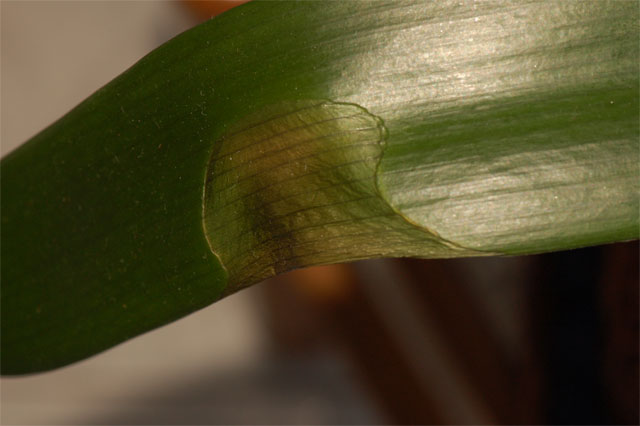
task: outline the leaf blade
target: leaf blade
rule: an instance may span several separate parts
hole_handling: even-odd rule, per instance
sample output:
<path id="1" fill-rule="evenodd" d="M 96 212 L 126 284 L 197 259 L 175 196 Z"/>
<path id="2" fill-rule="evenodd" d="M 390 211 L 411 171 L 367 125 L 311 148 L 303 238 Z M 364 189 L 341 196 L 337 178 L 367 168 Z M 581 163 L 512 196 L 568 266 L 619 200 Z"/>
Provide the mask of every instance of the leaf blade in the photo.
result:
<path id="1" fill-rule="evenodd" d="M 637 148 L 638 62 L 638 11 L 635 2 L 484 3 L 477 6 L 450 1 L 434 3 L 320 2 L 247 4 L 175 38 L 148 56 L 2 161 L 2 374 L 39 371 L 70 363 L 177 318 L 217 300 L 228 289 L 227 272 L 209 248 L 202 227 L 203 188 L 207 166 L 215 144 L 233 124 L 255 112 L 280 102 L 320 99 L 360 105 L 383 120 L 389 132 L 377 179 L 386 201 L 412 222 L 477 249 L 530 252 L 637 238 L 638 172 L 630 152 Z M 410 174 L 438 154 L 438 142 L 447 147 L 442 155 L 461 169 L 475 164 L 469 140 L 480 138 L 489 158 L 478 172 L 490 177 L 491 156 L 502 159 L 511 180 L 526 159 L 510 164 L 500 150 L 515 142 L 516 154 L 533 145 L 535 130 L 555 122 L 555 131 L 574 142 L 563 146 L 578 147 L 588 138 L 623 141 L 583 157 L 600 157 L 593 167 L 604 170 L 611 160 L 624 165 L 618 197 L 606 198 L 606 211 L 615 213 L 621 199 L 627 200 L 621 216 L 607 216 L 604 231 L 590 234 L 583 227 L 564 237 L 552 214 L 547 216 L 548 229 L 561 234 L 554 240 L 521 235 L 525 245 L 495 243 L 519 227 L 501 227 L 505 216 L 495 207 L 493 225 L 499 232 L 474 239 L 474 229 L 452 221 L 436 222 L 429 208 L 420 208 L 414 217 L 406 208 L 402 183 L 412 182 L 423 196 L 440 181 L 453 190 L 460 170 L 442 170 L 435 176 Z M 573 108 L 586 127 L 567 126 L 554 115 Z M 499 124 L 501 117 L 514 122 L 489 132 L 477 123 L 484 118 Z M 445 219 L 456 215 L 456 204 L 437 206 Z M 602 207 L 585 197 L 583 211 Z M 418 206 L 430 206 L 431 198 L 414 197 Z M 534 72 L 532 57 L 542 61 L 542 72 Z M 618 105 L 597 103 L 615 94 Z M 554 164 L 554 156 L 542 156 L 538 164 Z M 358 245 L 343 260 L 358 258 Z M 593 216 L 577 221 L 591 227 Z M 619 181 L 604 173 L 611 185 Z M 407 247 L 396 240 L 398 251 Z"/>

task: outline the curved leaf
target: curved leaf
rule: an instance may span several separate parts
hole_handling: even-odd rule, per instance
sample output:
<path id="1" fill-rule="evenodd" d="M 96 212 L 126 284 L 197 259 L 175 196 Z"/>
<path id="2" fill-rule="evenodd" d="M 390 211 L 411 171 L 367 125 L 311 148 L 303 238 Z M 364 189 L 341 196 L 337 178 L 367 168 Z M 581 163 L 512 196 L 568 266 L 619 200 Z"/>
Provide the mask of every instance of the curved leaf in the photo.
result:
<path id="1" fill-rule="evenodd" d="M 246 4 L 178 36 L 143 59 L 48 128 L 2 160 L 2 374 L 17 374 L 54 368 L 88 356 L 200 308 L 241 287 L 289 268 L 379 256 L 436 257 L 530 253 L 638 238 L 639 36 L 637 2 L 441 2 L 261 2 Z"/>

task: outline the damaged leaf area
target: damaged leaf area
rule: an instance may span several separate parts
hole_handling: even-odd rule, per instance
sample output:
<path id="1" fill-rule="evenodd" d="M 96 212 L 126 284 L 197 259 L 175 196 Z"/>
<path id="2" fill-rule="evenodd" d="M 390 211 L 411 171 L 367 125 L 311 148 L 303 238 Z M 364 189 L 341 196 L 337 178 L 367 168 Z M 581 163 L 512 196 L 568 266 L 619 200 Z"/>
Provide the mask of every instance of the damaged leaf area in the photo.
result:
<path id="1" fill-rule="evenodd" d="M 387 132 L 382 119 L 355 104 L 311 100 L 290 102 L 268 107 L 236 124 L 215 145 L 206 175 L 203 213 L 205 233 L 212 250 L 220 259 L 229 274 L 228 293 L 279 273 L 299 267 L 377 257 L 399 257 L 403 256 L 440 257 L 469 256 L 475 253 L 442 239 L 432 230 L 412 224 L 389 205 L 377 188 L 377 170 L 386 146 Z"/>

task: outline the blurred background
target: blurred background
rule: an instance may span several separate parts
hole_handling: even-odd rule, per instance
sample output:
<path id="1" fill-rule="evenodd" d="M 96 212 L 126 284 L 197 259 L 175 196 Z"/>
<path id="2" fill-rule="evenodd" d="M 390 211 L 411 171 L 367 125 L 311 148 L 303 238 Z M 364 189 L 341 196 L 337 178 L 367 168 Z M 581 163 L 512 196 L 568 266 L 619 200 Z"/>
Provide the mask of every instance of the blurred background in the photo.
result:
<path id="1" fill-rule="evenodd" d="M 454 260 L 378 260 L 300 270 L 264 282 L 172 324 L 125 343 L 95 357 L 49 373 L 0 380 L 1 424 L 379 424 L 638 424 L 638 275 L 638 242 L 633 242 L 537 256 Z M 1 1 L 1 155 L 6 154 L 62 115 L 158 45 L 238 2 L 160 1 Z"/>

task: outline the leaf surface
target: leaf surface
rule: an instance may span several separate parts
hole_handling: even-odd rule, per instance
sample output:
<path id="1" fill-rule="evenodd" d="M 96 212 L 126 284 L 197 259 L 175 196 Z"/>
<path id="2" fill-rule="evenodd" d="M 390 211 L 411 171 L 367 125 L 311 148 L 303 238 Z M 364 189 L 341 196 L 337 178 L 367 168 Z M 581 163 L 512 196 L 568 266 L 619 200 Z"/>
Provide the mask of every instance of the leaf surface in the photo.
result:
<path id="1" fill-rule="evenodd" d="M 51 369 L 81 359 L 194 311 L 242 287 L 291 268 L 381 256 L 439 257 L 533 253 L 638 238 L 639 183 L 638 6 L 635 1 L 553 2 L 440 2 L 259 2 L 243 5 L 187 32 L 158 48 L 62 118 L 2 160 L 2 374 L 17 374 Z"/>

